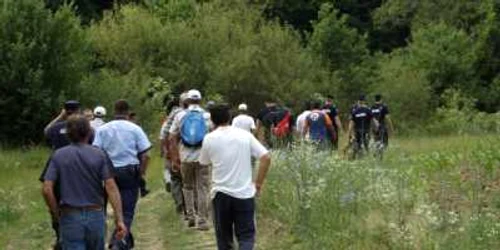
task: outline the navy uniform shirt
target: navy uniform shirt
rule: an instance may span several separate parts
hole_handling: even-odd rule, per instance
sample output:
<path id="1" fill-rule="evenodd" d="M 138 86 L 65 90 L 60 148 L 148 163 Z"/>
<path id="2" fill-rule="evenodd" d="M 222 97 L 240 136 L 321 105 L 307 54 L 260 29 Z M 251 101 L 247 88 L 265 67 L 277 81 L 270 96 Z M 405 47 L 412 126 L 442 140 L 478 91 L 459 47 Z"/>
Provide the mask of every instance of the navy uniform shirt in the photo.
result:
<path id="1" fill-rule="evenodd" d="M 49 162 L 47 171 L 43 179 L 47 181 L 53 181 L 59 184 L 59 190 L 55 190 L 55 193 L 60 192 L 60 198 L 59 205 L 63 206 L 80 207 L 85 207 L 95 205 L 103 206 L 105 194 L 104 181 L 113 177 L 112 170 L 112 163 L 103 151 L 88 144 L 71 144 L 54 152 Z"/>
<path id="2" fill-rule="evenodd" d="M 385 122 L 385 117 L 389 114 L 389 110 L 387 106 L 384 104 L 380 103 L 378 104 L 374 104 L 371 109 L 373 116 L 378 121 L 382 124 Z"/>
<path id="3" fill-rule="evenodd" d="M 49 142 L 53 150 L 56 150 L 66 146 L 70 144 L 70 142 L 66 134 L 66 126 L 67 122 L 64 120 L 60 121 L 57 121 L 54 125 L 49 128 L 46 135 Z"/>
<path id="4" fill-rule="evenodd" d="M 373 115 L 370 108 L 369 108 L 365 106 L 358 106 L 352 110 L 351 117 L 351 119 L 354 123 L 354 127 L 355 131 L 360 132 L 367 132 L 370 130 L 371 120 L 373 119 Z"/>

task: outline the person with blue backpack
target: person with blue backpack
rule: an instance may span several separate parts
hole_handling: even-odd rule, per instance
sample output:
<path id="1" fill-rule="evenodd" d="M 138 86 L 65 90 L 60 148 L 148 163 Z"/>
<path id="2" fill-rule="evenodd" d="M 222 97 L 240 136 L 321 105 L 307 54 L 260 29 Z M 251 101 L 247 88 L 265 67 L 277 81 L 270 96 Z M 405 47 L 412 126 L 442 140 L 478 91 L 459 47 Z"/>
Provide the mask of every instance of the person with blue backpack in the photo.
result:
<path id="1" fill-rule="evenodd" d="M 188 227 L 193 228 L 197 225 L 199 230 L 208 230 L 208 207 L 209 167 L 200 165 L 199 160 L 200 152 L 203 140 L 205 136 L 209 131 L 211 126 L 210 115 L 200 106 L 202 97 L 198 90 L 189 90 L 186 95 L 188 108 L 179 112 L 175 117 L 172 125 L 169 131 L 169 138 L 172 149 L 168 151 L 171 155 L 173 166 L 176 170 L 180 170 L 183 180 L 183 191 Z M 196 198 L 196 205 L 197 211 L 195 211 L 195 196 Z"/>
<path id="2" fill-rule="evenodd" d="M 321 109 L 323 104 L 319 101 L 314 101 L 312 105 L 312 109 L 311 113 L 307 116 L 302 134 L 305 136 L 308 135 L 310 140 L 315 143 L 317 143 L 320 148 L 326 148 L 331 144 L 334 137 L 330 135 L 335 135 L 335 131 L 330 117 Z"/>

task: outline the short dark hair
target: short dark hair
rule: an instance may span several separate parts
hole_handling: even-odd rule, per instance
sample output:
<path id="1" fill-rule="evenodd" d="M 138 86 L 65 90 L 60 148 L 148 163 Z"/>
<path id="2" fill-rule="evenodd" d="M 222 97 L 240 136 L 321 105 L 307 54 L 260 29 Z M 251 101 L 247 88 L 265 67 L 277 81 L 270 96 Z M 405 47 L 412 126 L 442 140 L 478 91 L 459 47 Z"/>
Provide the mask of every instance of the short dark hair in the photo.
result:
<path id="1" fill-rule="evenodd" d="M 318 100 L 314 100 L 311 105 L 312 107 L 312 109 L 320 109 L 322 105 L 322 102 Z"/>
<path id="2" fill-rule="evenodd" d="M 76 143 L 84 141 L 90 134 L 92 129 L 91 128 L 89 121 L 83 115 L 79 114 L 73 114 L 68 117 L 66 126 L 67 134 L 68 138 L 71 142 Z"/>
<path id="3" fill-rule="evenodd" d="M 128 113 L 130 109 L 130 107 L 127 101 L 123 99 L 122 99 L 115 101 L 115 113 L 119 115 L 128 115 Z"/>
<path id="4" fill-rule="evenodd" d="M 375 97 L 375 101 L 378 102 L 382 100 L 382 95 L 380 94 L 376 94 Z"/>
<path id="5" fill-rule="evenodd" d="M 310 110 L 312 105 L 311 106 L 311 101 L 305 101 L 303 105 L 303 109 L 304 111 L 306 110 Z"/>
<path id="6" fill-rule="evenodd" d="M 215 105 L 210 109 L 211 119 L 215 126 L 218 126 L 229 123 L 231 118 L 229 105 L 225 104 L 219 104 Z"/>

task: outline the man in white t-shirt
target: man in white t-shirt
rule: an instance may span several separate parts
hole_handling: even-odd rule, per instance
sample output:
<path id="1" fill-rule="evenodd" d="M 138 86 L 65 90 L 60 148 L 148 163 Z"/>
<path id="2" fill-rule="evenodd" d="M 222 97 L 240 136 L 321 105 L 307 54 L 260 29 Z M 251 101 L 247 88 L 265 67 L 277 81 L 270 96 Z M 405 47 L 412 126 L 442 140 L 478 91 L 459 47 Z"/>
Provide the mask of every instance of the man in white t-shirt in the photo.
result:
<path id="1" fill-rule="evenodd" d="M 247 111 L 248 109 L 247 105 L 243 103 L 239 105 L 238 109 L 239 113 L 239 115 L 234 118 L 232 122 L 232 126 L 235 127 L 245 130 L 251 133 L 253 133 L 256 128 L 255 122 L 254 120 L 251 116 L 247 115 Z"/>
<path id="2" fill-rule="evenodd" d="M 211 119 L 216 129 L 205 137 L 200 154 L 199 163 L 204 166 L 212 165 L 212 187 L 211 192 L 214 214 L 214 219 L 218 249 L 233 249 L 233 235 L 236 235 L 240 250 L 252 250 L 255 242 L 255 196 L 260 194 L 263 184 L 269 168 L 271 159 L 268 150 L 250 133 L 241 129 L 229 126 L 230 119 L 229 108 L 225 106 L 219 105 L 211 109 Z M 259 171 L 255 183 L 253 182 L 251 160 L 252 156 L 260 159 Z"/>
<path id="3" fill-rule="evenodd" d="M 305 136 L 303 133 L 307 118 L 311 113 L 311 103 L 308 101 L 307 101 L 304 106 L 304 111 L 297 117 L 296 124 L 296 132 L 300 135 L 298 136 L 303 137 Z"/>

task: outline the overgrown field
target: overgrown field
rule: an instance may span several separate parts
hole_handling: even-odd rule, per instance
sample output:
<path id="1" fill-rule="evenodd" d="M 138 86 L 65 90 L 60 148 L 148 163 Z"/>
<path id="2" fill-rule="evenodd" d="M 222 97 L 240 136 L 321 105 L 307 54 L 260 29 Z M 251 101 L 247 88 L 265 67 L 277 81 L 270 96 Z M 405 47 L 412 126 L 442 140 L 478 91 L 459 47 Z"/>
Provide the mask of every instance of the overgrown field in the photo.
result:
<path id="1" fill-rule="evenodd" d="M 341 155 L 315 152 L 311 147 L 297 145 L 293 152 L 273 151 L 274 162 L 262 196 L 258 201 L 259 217 L 259 249 L 500 249 L 500 152 L 496 143 L 500 140 L 497 135 L 477 137 L 465 136 L 402 139 L 391 141 L 390 149 L 382 162 L 368 158 L 362 161 L 349 162 L 342 159 Z M 52 234 L 47 213 L 39 190 L 40 185 L 37 180 L 49 152 L 41 147 L 28 150 L 2 150 L 0 156 L 0 249 L 48 249 L 52 240 Z M 155 156 L 148 177 L 153 196 L 140 203 L 136 229 L 142 249 L 188 249 L 182 246 L 201 246 L 210 234 L 198 237 L 195 233 L 184 228 L 181 221 L 174 215 L 170 198 L 164 194 L 161 178 L 161 160 Z"/>
<path id="2" fill-rule="evenodd" d="M 274 154 L 275 163 L 261 203 L 261 212 L 281 222 L 296 237 L 294 249 L 500 249 L 500 152 L 498 148 L 498 136 L 470 137 L 458 137 L 409 139 L 394 141 L 383 162 L 370 159 L 353 162 L 344 161 L 338 155 L 319 154 L 307 146 L 299 146 L 292 152 L 278 152 Z"/>

